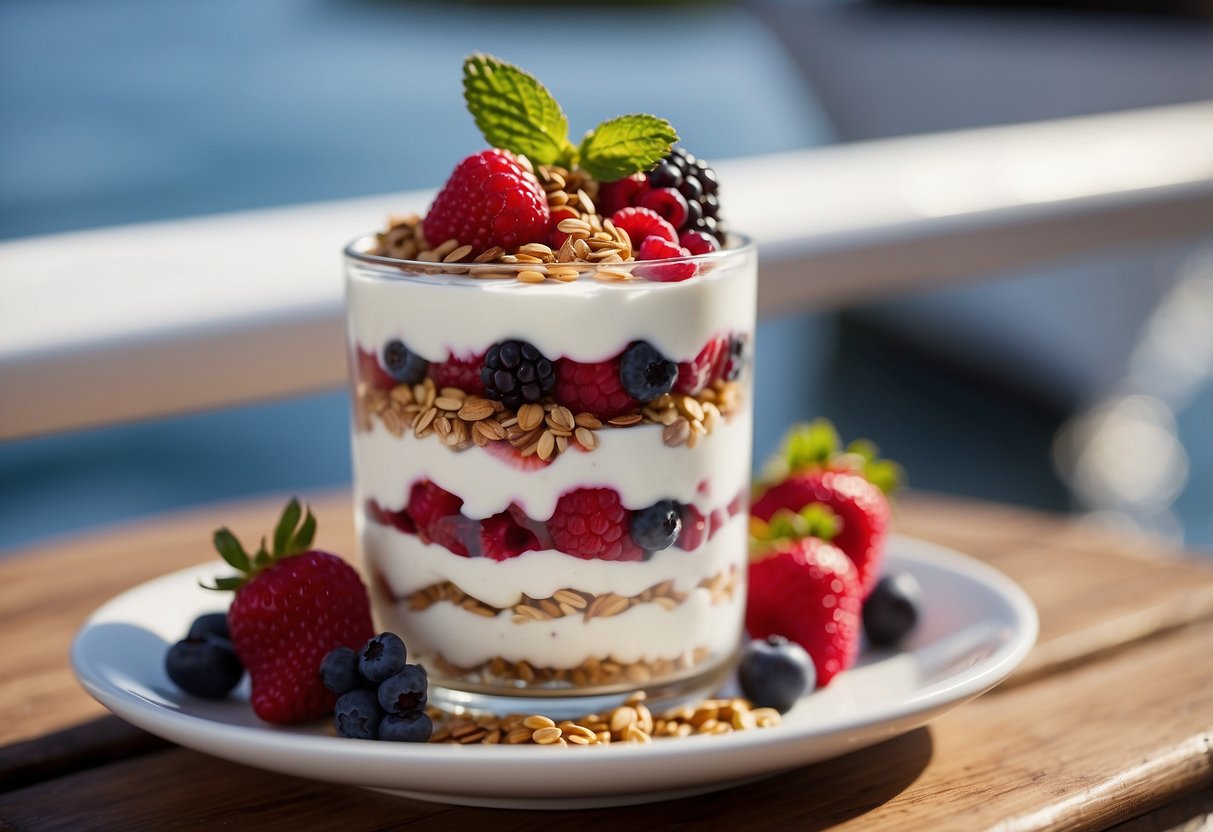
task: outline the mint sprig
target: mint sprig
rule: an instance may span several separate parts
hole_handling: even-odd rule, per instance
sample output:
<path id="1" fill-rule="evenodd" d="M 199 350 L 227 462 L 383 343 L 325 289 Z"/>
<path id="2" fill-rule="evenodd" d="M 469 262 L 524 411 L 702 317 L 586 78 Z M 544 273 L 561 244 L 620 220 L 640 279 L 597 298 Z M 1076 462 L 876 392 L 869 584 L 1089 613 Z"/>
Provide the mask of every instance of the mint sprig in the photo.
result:
<path id="1" fill-rule="evenodd" d="M 567 138 L 568 128 L 567 116 L 545 86 L 530 74 L 513 65 L 488 55 L 474 54 L 465 60 L 463 83 L 465 101 L 478 127 L 491 145 L 524 155 L 536 164 L 554 164 L 573 155 L 575 150 Z"/>
<path id="2" fill-rule="evenodd" d="M 651 115 L 629 114 L 607 120 L 586 134 L 578 147 L 568 140 L 568 118 L 547 88 L 533 76 L 516 66 L 489 55 L 477 53 L 465 59 L 463 83 L 465 101 L 478 127 L 491 145 L 528 157 L 533 164 L 545 165 L 580 166 L 600 182 L 614 181 L 634 173 L 650 169 L 667 154 L 679 137 L 668 121 Z"/>
<path id="3" fill-rule="evenodd" d="M 638 171 L 650 169 L 667 154 L 678 136 L 667 120 L 645 114 L 629 114 L 607 120 L 586 135 L 579 148 L 581 166 L 598 181 L 606 182 L 615 181 Z"/>

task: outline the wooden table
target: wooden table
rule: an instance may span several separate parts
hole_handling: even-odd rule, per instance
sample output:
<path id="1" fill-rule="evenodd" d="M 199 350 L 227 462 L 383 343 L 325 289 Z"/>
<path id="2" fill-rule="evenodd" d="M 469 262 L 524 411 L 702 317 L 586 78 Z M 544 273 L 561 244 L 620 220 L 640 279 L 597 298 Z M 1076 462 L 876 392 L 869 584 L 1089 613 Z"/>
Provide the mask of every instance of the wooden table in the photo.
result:
<path id="1" fill-rule="evenodd" d="M 209 532 L 222 523 L 251 538 L 276 517 L 278 499 L 215 507 L 44 545 L 0 561 L 0 830 L 213 828 L 378 830 L 382 829 L 662 828 L 692 825 L 721 829 L 1038 830 L 1116 829 L 1125 832 L 1197 828 L 1213 811 L 1213 562 L 1184 561 L 1156 541 L 1128 538 L 1026 510 L 913 494 L 901 502 L 896 529 L 974 554 L 1016 579 L 1036 602 L 1041 618 L 1040 642 L 1023 666 L 1001 687 L 918 730 L 875 747 L 711 796 L 612 810 L 540 812 L 473 809 L 418 802 L 251 769 L 167 744 L 110 716 L 77 685 L 67 662 L 70 639 L 85 617 L 108 597 L 155 576 L 209 559 Z M 311 496 L 321 522 L 319 545 L 351 552 L 353 533 L 348 495 Z"/>

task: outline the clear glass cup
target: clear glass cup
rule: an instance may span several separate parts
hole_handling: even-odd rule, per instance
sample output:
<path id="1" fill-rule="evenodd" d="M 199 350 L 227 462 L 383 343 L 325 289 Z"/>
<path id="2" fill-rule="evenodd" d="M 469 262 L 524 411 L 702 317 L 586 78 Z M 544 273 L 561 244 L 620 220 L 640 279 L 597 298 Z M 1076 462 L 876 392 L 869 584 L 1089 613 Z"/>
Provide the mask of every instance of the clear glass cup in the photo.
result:
<path id="1" fill-rule="evenodd" d="M 655 264 L 577 265 L 579 271 L 533 283 L 518 275 L 537 266 L 404 261 L 373 255 L 375 239 L 366 236 L 345 249 L 349 347 L 352 367 L 354 485 L 360 550 L 380 628 L 398 632 L 431 677 L 431 700 L 439 705 L 506 712 L 540 708 L 549 715 L 587 713 L 619 702 L 638 689 L 662 704 L 707 694 L 726 677 L 740 642 L 744 610 L 752 424 L 751 379 L 757 261 L 755 249 L 744 237 L 724 251 Z M 505 361 L 512 342 L 525 342 L 542 398 L 529 407 L 495 401 L 480 387 L 486 353 Z M 622 354 L 642 341 L 657 351 L 643 367 L 659 382 L 678 364 L 675 390 L 648 402 L 632 401 L 618 382 Z M 656 267 L 697 268 L 694 278 L 661 283 Z M 557 382 L 543 393 L 549 370 Z"/>

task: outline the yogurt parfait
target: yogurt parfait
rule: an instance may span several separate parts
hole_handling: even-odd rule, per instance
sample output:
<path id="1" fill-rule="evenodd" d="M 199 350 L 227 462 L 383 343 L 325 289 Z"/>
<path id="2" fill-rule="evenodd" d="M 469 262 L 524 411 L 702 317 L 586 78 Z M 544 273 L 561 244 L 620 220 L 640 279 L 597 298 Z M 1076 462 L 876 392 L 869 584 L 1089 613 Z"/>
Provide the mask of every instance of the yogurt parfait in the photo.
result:
<path id="1" fill-rule="evenodd" d="M 356 240 L 346 248 L 348 327 L 354 406 L 353 449 L 360 546 L 380 627 L 400 633 L 430 676 L 437 702 L 506 711 L 524 699 L 546 698 L 545 710 L 578 709 L 644 689 L 652 696 L 701 693 L 717 683 L 737 651 L 744 617 L 751 433 L 750 384 L 755 307 L 756 254 L 746 239 L 729 232 L 722 219 L 718 182 L 711 167 L 682 148 L 668 122 L 648 115 L 623 116 L 603 122 L 574 147 L 563 114 L 542 85 L 517 67 L 479 54 L 465 62 L 464 97 L 492 147 L 460 161 L 424 217 L 395 217 L 385 231 Z"/>

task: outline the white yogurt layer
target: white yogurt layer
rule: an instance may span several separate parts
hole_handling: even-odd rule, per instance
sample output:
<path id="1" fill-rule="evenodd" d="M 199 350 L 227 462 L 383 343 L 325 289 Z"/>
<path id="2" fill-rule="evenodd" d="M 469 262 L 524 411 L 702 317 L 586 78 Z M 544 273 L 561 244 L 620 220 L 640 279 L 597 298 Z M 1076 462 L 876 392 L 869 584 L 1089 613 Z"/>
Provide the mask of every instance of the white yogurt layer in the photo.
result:
<path id="1" fill-rule="evenodd" d="M 610 657 L 621 663 L 675 659 L 706 645 L 714 655 L 726 655 L 734 649 L 741 630 L 744 592 L 713 606 L 709 590 L 697 589 L 672 611 L 657 604 L 639 604 L 618 615 L 586 621 L 579 615 L 515 625 L 508 610 L 492 618 L 481 617 L 449 603 L 437 603 L 422 611 L 413 611 L 403 602 L 385 614 L 392 619 L 385 623 L 405 635 L 411 654 L 420 657 L 437 654 L 458 666 L 472 668 L 499 656 L 509 662 L 525 661 L 534 667 L 573 668 L 593 657 Z"/>
<path id="2" fill-rule="evenodd" d="M 532 598 L 549 598 L 559 589 L 574 589 L 598 595 L 608 593 L 631 597 L 663 581 L 672 580 L 677 591 L 690 592 L 699 582 L 733 566 L 744 571 L 747 541 L 747 515 L 741 514 L 729 519 L 708 541 L 691 553 L 674 547 L 654 554 L 649 560 L 623 563 L 578 558 L 558 551 L 533 551 L 503 562 L 457 556 L 440 545 L 423 543 L 419 538 L 376 523 L 365 522 L 361 531 L 364 557 L 383 576 L 394 597 L 401 598 L 433 584 L 450 581 L 468 595 L 491 606 L 506 609 L 520 602 L 524 594 Z"/>
<path id="3" fill-rule="evenodd" d="M 553 361 L 561 356 L 582 362 L 599 362 L 619 354 L 633 340 L 647 340 L 668 358 L 681 361 L 693 360 L 711 336 L 752 329 L 755 313 L 755 256 L 752 250 L 718 264 L 708 274 L 672 284 L 636 280 L 608 283 L 585 276 L 572 283 L 527 284 L 514 280 L 481 280 L 455 275 L 383 277 L 359 264 L 348 266 L 347 304 L 352 341 L 374 355 L 390 340 L 399 338 L 415 353 L 431 361 L 483 352 L 495 342 L 512 338 L 526 339 Z"/>
<path id="4" fill-rule="evenodd" d="M 748 488 L 751 450 L 751 414 L 747 403 L 728 419 L 719 421 L 710 436 L 703 437 L 695 448 L 665 446 L 660 424 L 597 430 L 599 447 L 591 452 L 567 451 L 543 468 L 524 471 L 476 446 L 457 453 L 432 437 L 393 436 L 376 420 L 369 432 L 356 432 L 353 441 L 354 464 L 360 499 L 375 499 L 382 507 L 395 511 L 404 508 L 413 482 L 428 479 L 464 500 L 462 514 L 473 519 L 484 519 L 505 510 L 512 502 L 522 507 L 532 520 L 549 520 L 561 495 L 576 488 L 607 487 L 617 490 L 626 509 L 642 509 L 664 498 L 690 504 L 709 496 L 712 507 L 723 505 Z M 697 488 L 706 479 L 709 490 L 705 496 Z"/>
<path id="5" fill-rule="evenodd" d="M 362 524 L 363 551 L 397 598 L 437 582 L 450 581 L 470 596 L 504 611 L 489 619 L 447 602 L 436 603 L 418 612 L 403 600 L 379 610 L 385 628 L 401 633 L 415 654 L 436 652 L 457 665 L 471 668 L 498 656 L 510 661 L 525 660 L 534 666 L 572 668 L 591 657 L 609 655 L 622 662 L 675 658 L 702 645 L 720 653 L 733 649 L 740 631 L 745 585 L 747 518 L 741 514 L 730 519 L 710 540 L 692 553 L 670 548 L 643 562 L 613 562 L 585 560 L 555 551 L 531 552 L 504 562 L 459 557 L 440 547 L 374 523 Z M 517 624 L 511 607 L 524 595 L 545 599 L 564 587 L 591 593 L 632 596 L 667 579 L 688 597 L 672 611 L 655 604 L 639 604 L 619 615 L 585 621 L 579 616 Z M 697 586 L 698 582 L 731 567 L 737 569 L 738 583 L 732 600 L 711 604 L 711 592 Z"/>

